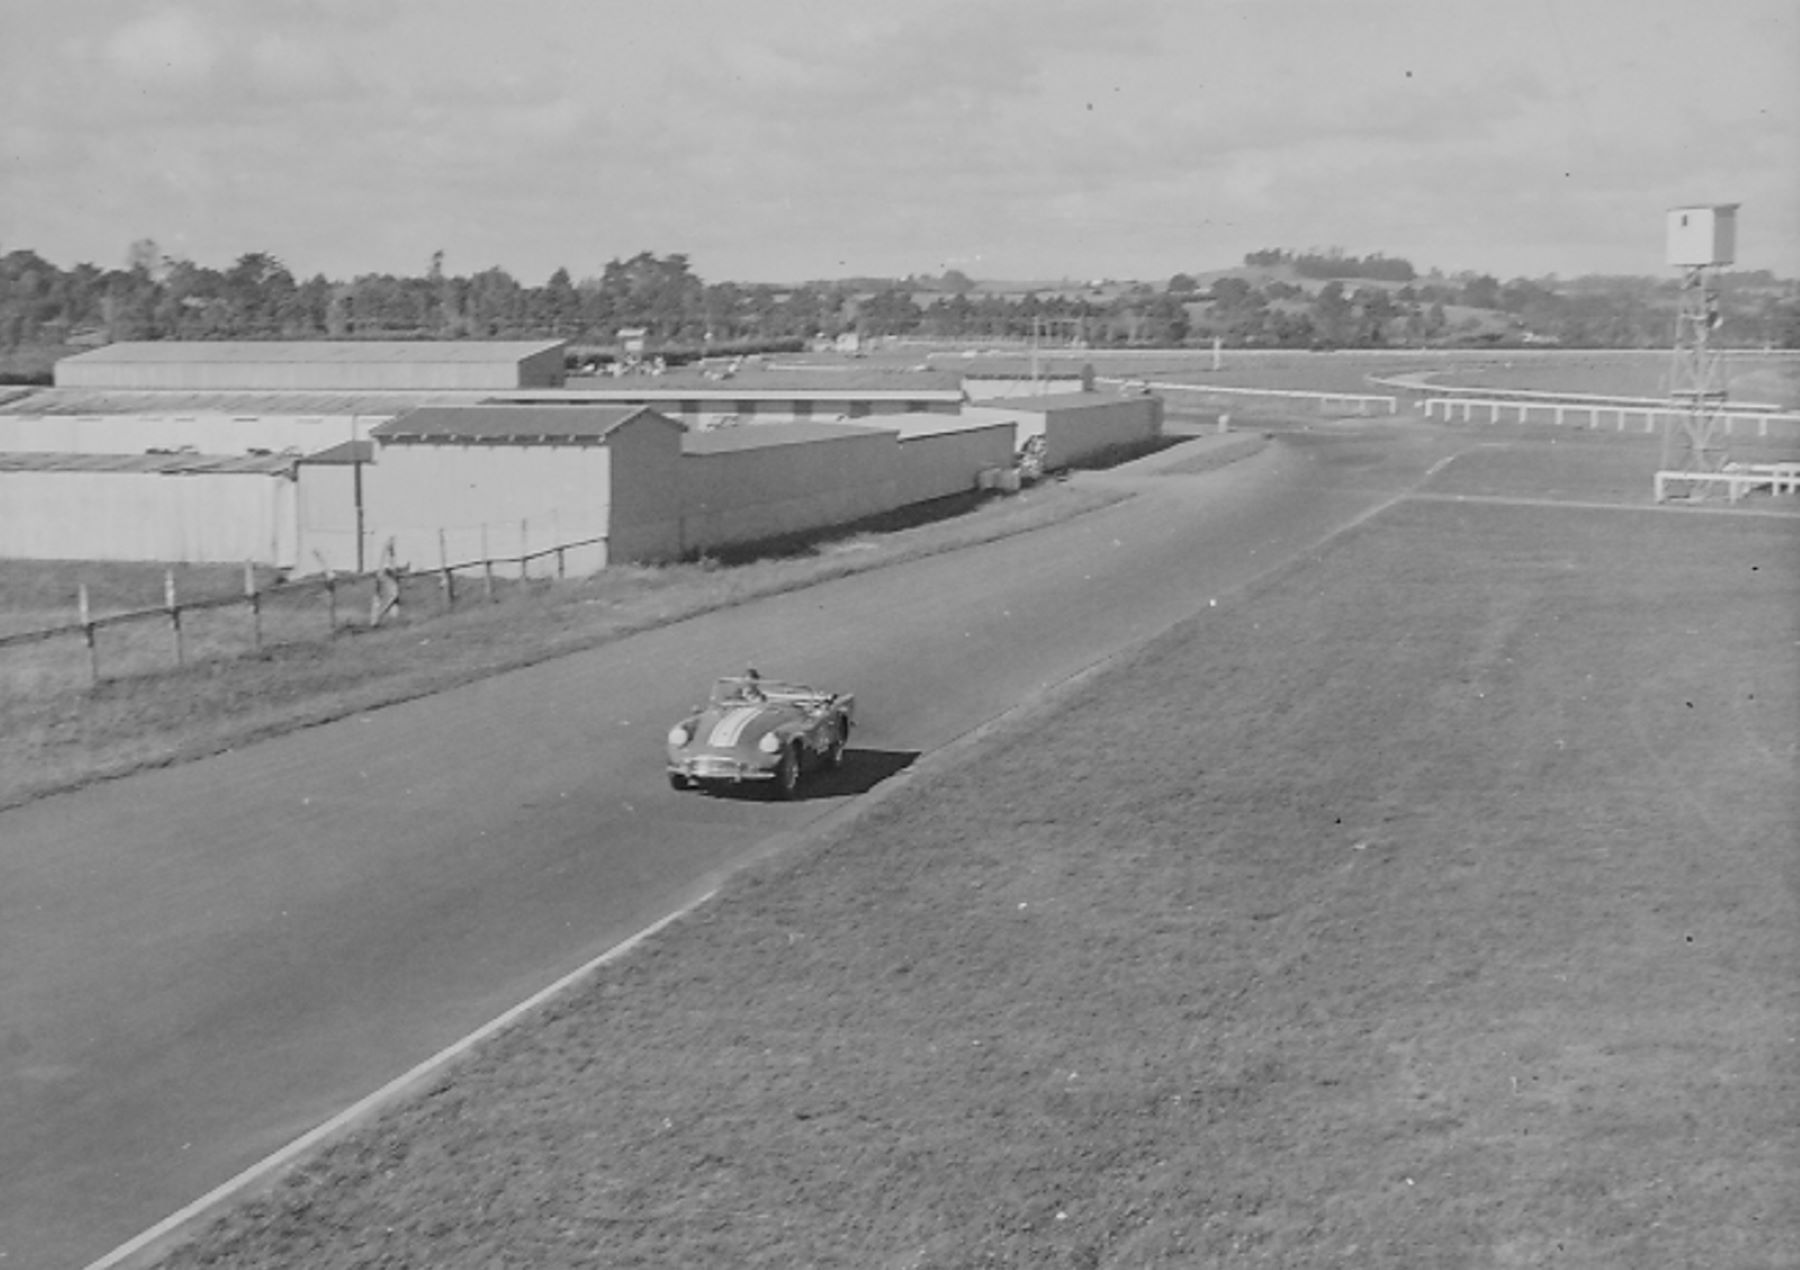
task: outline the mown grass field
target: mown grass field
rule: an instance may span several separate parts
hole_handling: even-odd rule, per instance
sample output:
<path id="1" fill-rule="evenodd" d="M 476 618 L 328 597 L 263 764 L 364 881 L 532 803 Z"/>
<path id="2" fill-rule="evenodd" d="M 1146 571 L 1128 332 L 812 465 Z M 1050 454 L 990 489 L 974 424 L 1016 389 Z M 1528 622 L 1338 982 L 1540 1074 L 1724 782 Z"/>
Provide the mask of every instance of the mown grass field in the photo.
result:
<path id="1" fill-rule="evenodd" d="M 1800 859 L 1793 830 L 1800 805 L 1800 517 L 1457 501 L 1405 501 L 1002 727 L 979 748 L 927 763 L 853 824 L 756 867 L 703 907 L 252 1200 L 164 1262 L 175 1267 L 525 1266 L 1782 1266 L 1800 1245 Z M 1494 451 L 1445 494 L 1522 480 L 1519 452 Z"/>

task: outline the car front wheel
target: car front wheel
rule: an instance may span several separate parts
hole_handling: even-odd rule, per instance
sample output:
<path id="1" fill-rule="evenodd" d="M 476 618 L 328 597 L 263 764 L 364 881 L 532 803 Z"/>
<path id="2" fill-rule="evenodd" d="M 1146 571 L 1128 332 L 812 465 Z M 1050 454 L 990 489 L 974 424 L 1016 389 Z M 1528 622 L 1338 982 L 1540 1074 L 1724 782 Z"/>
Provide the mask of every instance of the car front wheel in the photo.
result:
<path id="1" fill-rule="evenodd" d="M 786 800 L 796 798 L 800 777 L 800 759 L 798 749 L 790 745 L 784 752 L 776 773 L 776 791 L 779 798 Z"/>

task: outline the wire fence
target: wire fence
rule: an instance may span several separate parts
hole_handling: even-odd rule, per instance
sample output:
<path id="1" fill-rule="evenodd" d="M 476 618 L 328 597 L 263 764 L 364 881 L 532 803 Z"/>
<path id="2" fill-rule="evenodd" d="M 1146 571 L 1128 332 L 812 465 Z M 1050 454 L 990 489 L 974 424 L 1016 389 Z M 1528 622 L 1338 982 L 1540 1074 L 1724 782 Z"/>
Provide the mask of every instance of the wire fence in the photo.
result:
<path id="1" fill-rule="evenodd" d="M 509 555 L 489 555 L 453 562 L 441 551 L 439 566 L 424 571 L 395 563 L 391 539 L 376 570 L 365 572 L 334 571 L 272 583 L 259 581 L 255 568 L 246 562 L 242 593 L 188 598 L 180 594 L 173 569 L 165 571 L 163 603 L 155 607 L 103 613 L 92 611 L 87 584 L 79 582 L 70 623 L 0 634 L 0 686 L 12 693 L 33 694 L 173 669 L 209 660 L 252 655 L 276 646 L 330 641 L 343 631 L 373 629 L 418 615 L 431 616 L 474 603 L 492 603 L 524 586 L 566 580 L 570 553 L 607 544 L 603 535 Z"/>

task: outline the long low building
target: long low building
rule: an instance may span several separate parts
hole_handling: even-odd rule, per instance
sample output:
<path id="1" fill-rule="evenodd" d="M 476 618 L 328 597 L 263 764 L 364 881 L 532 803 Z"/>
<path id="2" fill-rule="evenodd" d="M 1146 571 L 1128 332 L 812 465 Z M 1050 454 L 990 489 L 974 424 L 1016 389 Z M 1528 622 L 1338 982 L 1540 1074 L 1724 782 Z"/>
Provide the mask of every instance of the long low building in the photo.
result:
<path id="1" fill-rule="evenodd" d="M 573 377 L 559 389 L 493 395 L 492 401 L 519 404 L 647 405 L 698 431 L 748 424 L 809 422 L 858 422 L 891 415 L 926 413 L 956 415 L 966 401 L 960 377 L 955 372 L 857 367 L 748 367 L 736 370 L 685 368 L 658 375 Z"/>
<path id="2" fill-rule="evenodd" d="M 556 387 L 563 382 L 566 341 L 147 341 L 115 343 L 58 360 L 53 373 L 57 387 L 186 390 L 501 390 Z"/>
<path id="3" fill-rule="evenodd" d="M 977 488 L 982 473 L 1012 464 L 1015 429 L 1006 421 L 968 421 L 932 414 L 891 416 L 864 424 L 782 423 L 693 431 L 647 406 L 487 406 L 422 408 L 373 429 L 369 454 L 345 446 L 297 463 L 304 567 L 358 568 L 384 554 L 390 541 L 399 559 L 417 569 L 534 552 L 565 543 L 604 540 L 565 555 L 564 569 L 583 573 L 619 560 L 665 560 L 829 527 Z"/>
<path id="4" fill-rule="evenodd" d="M 115 345 L 59 363 L 58 386 L 0 400 L 0 554 L 18 557 L 257 562 L 306 571 L 368 569 L 392 546 L 402 562 L 421 569 L 588 543 L 562 559 L 576 573 L 619 561 L 668 559 L 827 527 L 978 488 L 1013 463 L 1021 440 L 1045 437 L 1050 467 L 1148 438 L 1160 430 L 1160 402 L 1079 392 L 969 405 L 957 373 L 863 367 L 743 366 L 561 383 L 561 343 Z"/>
<path id="5" fill-rule="evenodd" d="M 290 393 L 241 391 L 65 389 L 49 388 L 0 404 L 0 453 L 132 454 L 184 448 L 216 455 L 293 452 L 306 455 L 342 443 L 365 439 L 372 428 L 403 413 L 430 405 L 477 404 L 487 396 L 478 392 L 379 391 Z"/>
<path id="6" fill-rule="evenodd" d="M 298 560 L 299 527 L 293 460 L 276 456 L 211 456 L 187 454 L 73 455 L 0 453 L 0 557 L 51 560 L 122 560 L 197 563 L 238 563 L 246 561 L 290 567 Z"/>

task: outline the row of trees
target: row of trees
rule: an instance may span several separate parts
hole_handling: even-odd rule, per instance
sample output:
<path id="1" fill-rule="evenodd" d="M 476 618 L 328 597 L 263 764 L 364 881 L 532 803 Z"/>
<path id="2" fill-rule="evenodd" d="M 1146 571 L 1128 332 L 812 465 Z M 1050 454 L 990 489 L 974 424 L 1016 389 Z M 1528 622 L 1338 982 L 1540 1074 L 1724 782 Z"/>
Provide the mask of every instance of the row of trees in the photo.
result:
<path id="1" fill-rule="evenodd" d="M 0 255 L 0 347 L 83 340 L 315 338 L 566 338 L 578 344 L 611 345 L 622 328 L 642 328 L 653 347 L 735 347 L 857 332 L 868 336 L 1028 337 L 1048 321 L 1094 341 L 1178 343 L 1188 335 L 1185 308 L 1175 299 L 1145 286 L 1126 299 L 995 296 L 954 271 L 938 279 L 858 279 L 783 287 L 765 284 L 707 283 L 693 273 L 686 255 L 645 253 L 608 262 L 598 276 L 577 282 L 561 267 L 541 286 L 526 286 L 498 267 L 467 276 L 446 274 L 439 251 L 421 276 L 369 274 L 339 283 L 318 275 L 301 282 L 268 253 L 246 253 L 223 271 L 160 256 L 153 242 L 134 244 L 126 267 L 107 271 L 86 263 L 64 271 L 29 250 Z"/>
<path id="2" fill-rule="evenodd" d="M 1221 275 L 1204 294 L 1190 276 L 1176 275 L 1169 289 L 1203 295 L 1211 302 L 1202 330 L 1240 344 L 1352 346 L 1523 341 L 1582 347 L 1662 347 L 1671 341 L 1680 283 L 1676 278 L 1590 276 L 1573 280 L 1517 278 L 1504 282 L 1489 274 L 1421 275 L 1407 262 L 1377 255 L 1360 258 L 1270 250 L 1248 254 L 1246 274 Z M 1782 281 L 1766 271 L 1724 273 L 1718 277 L 1725 342 L 1751 346 L 1800 347 L 1800 284 Z M 1308 286 L 1301 262 L 1347 261 L 1349 281 L 1335 276 L 1321 286 Z M 1409 281 L 1379 280 L 1378 271 L 1391 265 Z"/>
<path id="3" fill-rule="evenodd" d="M 856 332 L 873 337 L 1081 340 L 1092 345 L 1176 345 L 1222 338 L 1237 346 L 1324 347 L 1534 338 L 1575 346 L 1661 346 L 1671 338 L 1676 283 L 1671 279 L 1499 280 L 1488 274 L 1420 275 L 1408 261 L 1385 257 L 1269 249 L 1246 256 L 1247 270 L 1220 275 L 1204 288 L 1190 274 L 1177 274 L 1165 285 L 1078 286 L 1024 295 L 984 291 L 966 277 L 846 280 L 787 286 L 702 281 L 681 253 L 610 260 L 598 275 L 576 281 L 560 267 L 541 286 L 524 285 L 501 268 L 451 276 L 439 251 L 421 275 L 366 274 L 347 281 L 296 277 L 270 253 L 247 253 L 222 271 L 166 256 L 149 240 L 139 241 L 121 268 L 103 270 L 89 263 L 63 270 L 29 250 L 0 254 L 0 348 L 88 341 L 235 338 L 564 338 L 577 345 L 611 346 L 622 328 L 643 328 L 652 347 L 675 349 L 735 348 Z M 1738 343 L 1800 347 L 1800 288 L 1762 273 L 1725 275 L 1724 337 Z"/>
<path id="4" fill-rule="evenodd" d="M 1342 249 L 1334 247 L 1321 251 L 1315 249 L 1299 252 L 1278 248 L 1271 248 L 1249 253 L 1244 257 L 1245 265 L 1272 267 L 1287 266 L 1301 277 L 1312 279 L 1365 279 L 1404 283 L 1413 281 L 1418 275 L 1409 261 L 1376 253 L 1360 257 L 1346 254 Z"/>

